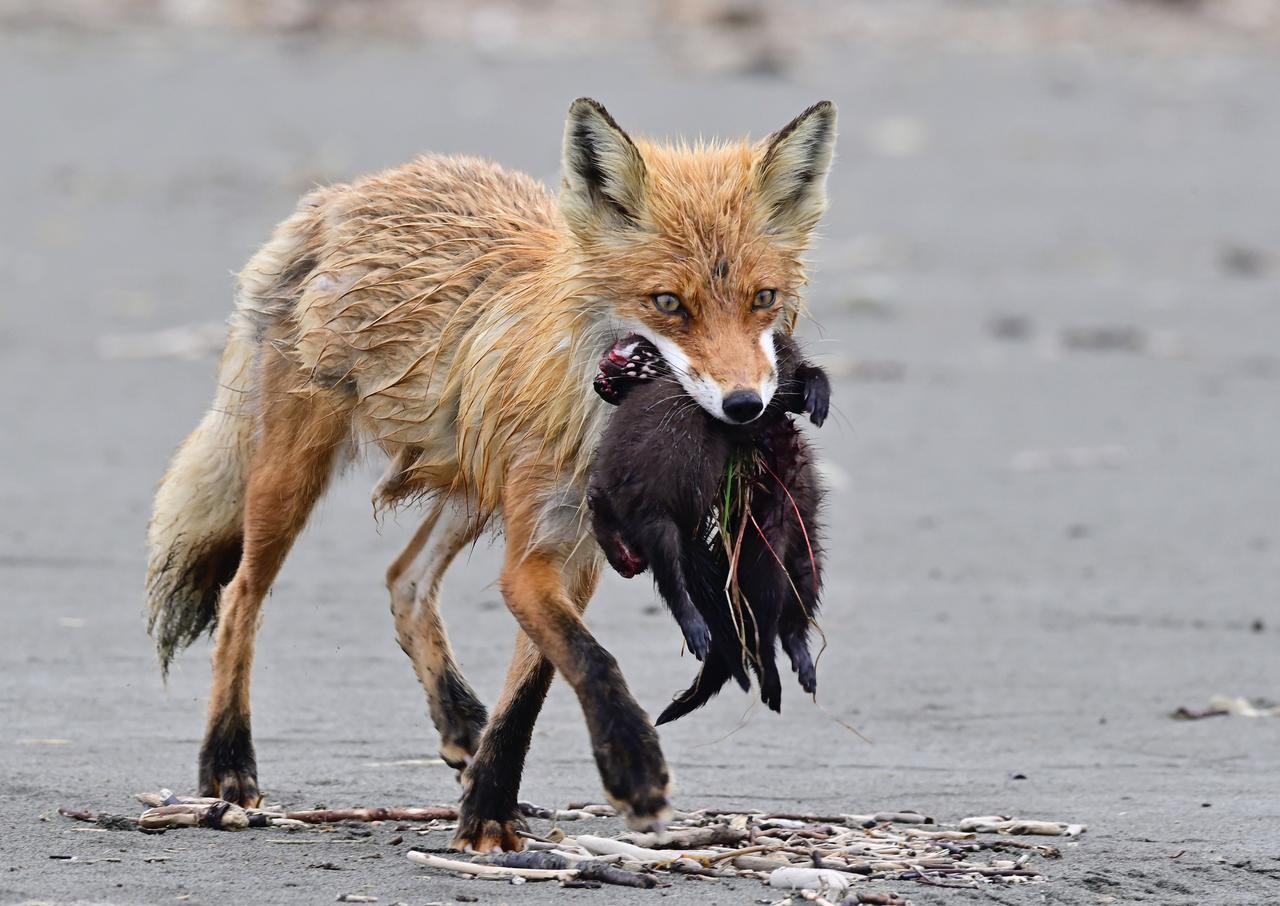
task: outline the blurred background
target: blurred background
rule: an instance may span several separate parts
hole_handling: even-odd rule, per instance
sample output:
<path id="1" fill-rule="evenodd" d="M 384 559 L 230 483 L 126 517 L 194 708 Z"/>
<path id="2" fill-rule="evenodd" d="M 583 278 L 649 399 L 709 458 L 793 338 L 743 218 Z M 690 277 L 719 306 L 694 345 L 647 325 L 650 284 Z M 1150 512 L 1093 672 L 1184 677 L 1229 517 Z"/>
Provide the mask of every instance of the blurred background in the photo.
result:
<path id="1" fill-rule="evenodd" d="M 436 151 L 488 156 L 557 185 L 562 120 L 573 97 L 597 97 L 629 132 L 653 136 L 763 136 L 821 97 L 840 105 L 841 132 L 828 216 L 814 249 L 805 343 L 836 378 L 836 418 L 814 435 L 832 491 L 819 709 L 789 684 L 780 717 L 733 690 L 661 734 L 679 786 L 676 805 L 862 811 L 909 808 L 950 818 L 1000 813 L 1090 824 L 1046 886 L 1002 891 L 999 902 L 1266 902 L 1280 870 L 1280 720 L 1237 715 L 1174 721 L 1224 695 L 1262 714 L 1280 695 L 1280 10 L 1274 0 L 981 0 L 522 2 L 355 0 L 0 0 L 0 635 L 0 900 L 128 896 L 134 901 L 232 896 L 254 844 L 233 835 L 165 843 L 244 857 L 182 860 L 141 877 L 133 861 L 49 872 L 49 852 L 96 853 L 103 840 L 38 820 L 61 804 L 121 812 L 139 788 L 192 790 L 208 680 L 207 643 L 184 655 L 165 687 L 143 627 L 143 538 L 152 490 L 173 450 L 207 407 L 234 275 L 303 191 Z M 319 510 L 266 605 L 253 698 L 261 780 L 274 798 L 296 806 L 446 803 L 456 797 L 409 664 L 396 647 L 381 575 L 416 524 L 412 509 L 375 523 L 368 500 L 376 463 L 356 468 Z M 646 580 L 607 578 L 588 619 L 652 714 L 696 672 Z M 493 583 L 500 550 L 483 542 L 446 582 L 444 609 L 464 669 L 486 702 L 496 699 L 514 630 Z M 552 806 L 601 796 L 576 700 L 557 683 L 538 727 L 522 797 Z M 264 897 L 305 897 L 308 855 L 280 846 L 261 866 Z M 434 895 L 407 867 L 359 865 L 392 899 Z M 987 895 L 920 890 L 915 902 L 987 902 Z"/>

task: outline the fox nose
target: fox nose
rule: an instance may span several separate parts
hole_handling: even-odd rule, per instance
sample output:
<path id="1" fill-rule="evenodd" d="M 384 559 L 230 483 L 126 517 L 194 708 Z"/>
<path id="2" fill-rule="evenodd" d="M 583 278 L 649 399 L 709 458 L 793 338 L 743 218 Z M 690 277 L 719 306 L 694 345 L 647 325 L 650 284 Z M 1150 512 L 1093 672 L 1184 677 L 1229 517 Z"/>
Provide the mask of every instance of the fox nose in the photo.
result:
<path id="1" fill-rule="evenodd" d="M 731 420 L 738 423 L 746 423 L 758 416 L 764 408 L 762 398 L 753 390 L 735 390 L 724 397 L 722 405 L 725 415 Z"/>

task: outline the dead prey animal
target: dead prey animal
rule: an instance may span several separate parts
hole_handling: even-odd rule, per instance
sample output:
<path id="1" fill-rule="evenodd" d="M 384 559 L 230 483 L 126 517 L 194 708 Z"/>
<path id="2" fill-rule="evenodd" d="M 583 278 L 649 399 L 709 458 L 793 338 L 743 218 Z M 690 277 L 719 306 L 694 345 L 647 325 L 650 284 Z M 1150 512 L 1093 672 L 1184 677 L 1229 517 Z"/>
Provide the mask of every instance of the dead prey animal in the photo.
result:
<path id="1" fill-rule="evenodd" d="M 779 639 L 805 692 L 816 692 L 816 670 L 807 639 L 818 608 L 822 567 L 817 515 L 823 493 L 808 447 L 789 413 L 805 413 L 820 427 L 829 411 L 830 383 L 824 371 L 802 360 L 794 340 L 778 334 L 775 339 L 779 387 L 762 415 L 747 424 L 732 425 L 711 417 L 682 391 L 655 347 L 636 335 L 618 342 L 603 357 L 595 384 L 599 395 L 618 406 L 596 452 L 589 489 L 594 531 L 612 567 L 627 578 L 650 568 L 660 594 L 680 627 L 690 651 L 704 663 L 694 683 L 661 712 L 657 724 L 674 720 L 705 704 L 732 677 L 748 691 L 748 668 L 757 675 L 762 701 L 775 712 L 781 708 L 781 688 L 774 651 Z"/>

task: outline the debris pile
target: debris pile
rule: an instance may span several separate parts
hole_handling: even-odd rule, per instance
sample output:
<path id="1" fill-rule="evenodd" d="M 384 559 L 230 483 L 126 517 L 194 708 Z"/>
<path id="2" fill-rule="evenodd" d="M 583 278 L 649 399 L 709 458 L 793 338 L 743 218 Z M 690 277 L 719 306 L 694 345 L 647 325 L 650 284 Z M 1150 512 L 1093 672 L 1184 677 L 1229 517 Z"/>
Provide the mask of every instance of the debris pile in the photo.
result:
<path id="1" fill-rule="evenodd" d="M 1033 883 L 1044 879 L 1041 864 L 1061 856 L 1059 845 L 1020 838 L 1033 836 L 1071 838 L 1085 832 L 1085 825 L 997 816 L 970 817 L 948 826 L 914 811 L 832 815 L 741 813 L 709 809 L 677 813 L 663 838 L 637 833 L 568 835 L 562 826 L 618 817 L 612 807 L 585 803 L 556 810 L 522 803 L 525 817 L 550 821 L 551 827 L 539 834 L 524 832 L 525 852 L 446 856 L 412 847 L 406 858 L 428 868 L 472 877 L 522 883 L 552 880 L 569 887 L 594 888 L 611 885 L 650 889 L 669 883 L 674 875 L 711 879 L 755 879 L 785 895 L 781 903 L 801 900 L 820 904 L 900 906 L 908 901 L 898 893 L 868 888 L 872 881 L 974 889 L 985 885 Z M 454 807 L 321 809 L 294 811 L 278 808 L 243 808 L 218 799 L 178 796 L 165 789 L 136 797 L 147 809 L 137 818 L 61 808 L 63 816 L 113 829 L 136 829 L 151 834 L 177 828 L 321 830 L 323 826 L 349 822 L 396 823 L 396 830 L 427 834 L 451 831 L 458 812 Z"/>

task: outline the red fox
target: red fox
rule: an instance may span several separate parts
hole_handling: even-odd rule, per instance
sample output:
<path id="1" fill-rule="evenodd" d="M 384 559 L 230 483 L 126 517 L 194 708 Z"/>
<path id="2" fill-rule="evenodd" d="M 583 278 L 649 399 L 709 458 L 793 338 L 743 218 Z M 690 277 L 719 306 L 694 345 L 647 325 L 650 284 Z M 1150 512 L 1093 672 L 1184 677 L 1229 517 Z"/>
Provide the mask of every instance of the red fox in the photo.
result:
<path id="1" fill-rule="evenodd" d="M 213 405 L 179 449 L 157 491 L 148 537 L 149 626 L 166 670 L 176 651 L 216 625 L 209 716 L 199 760 L 199 792 L 247 805 L 260 799 L 250 725 L 250 673 L 261 606 L 286 556 L 336 469 L 359 448 L 381 450 L 390 461 L 372 496 L 377 507 L 427 499 L 427 518 L 386 575 L 398 637 L 425 689 L 445 760 L 460 770 L 463 788 L 455 846 L 479 851 L 521 849 L 517 795 L 526 750 L 554 670 L 580 698 L 605 792 L 634 829 L 659 829 L 668 811 L 669 777 L 656 733 L 608 653 L 582 622 L 603 563 L 586 503 L 588 469 L 609 410 L 591 388 L 599 356 L 622 334 L 637 332 L 657 347 L 689 396 L 719 420 L 744 423 L 760 415 L 778 387 L 773 332 L 791 332 L 800 309 L 804 251 L 826 205 L 825 183 L 835 147 L 836 110 L 820 102 L 760 143 L 670 146 L 631 139 L 600 104 L 584 97 L 571 104 L 564 136 L 562 185 L 558 201 L 535 180 L 474 158 L 433 157 L 308 195 L 241 272 Z M 458 669 L 437 609 L 441 580 L 453 557 L 489 528 L 506 537 L 500 588 L 520 628 L 504 691 L 490 716 Z"/>

